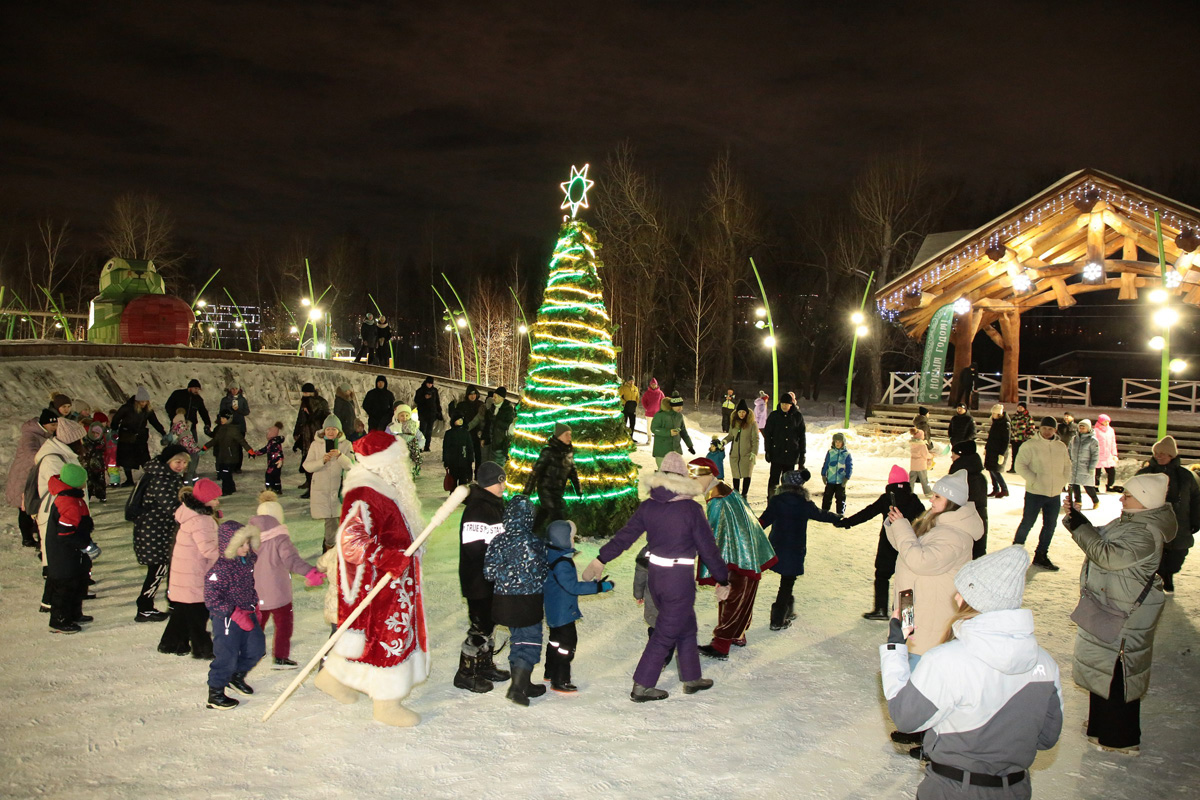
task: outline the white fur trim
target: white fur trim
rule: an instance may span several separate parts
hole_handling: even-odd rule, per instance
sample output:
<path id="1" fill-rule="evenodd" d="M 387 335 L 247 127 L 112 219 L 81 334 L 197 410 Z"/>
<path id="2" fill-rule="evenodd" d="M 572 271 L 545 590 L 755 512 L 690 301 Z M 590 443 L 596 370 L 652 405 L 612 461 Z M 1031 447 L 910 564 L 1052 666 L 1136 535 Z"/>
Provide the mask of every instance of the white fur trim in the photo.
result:
<path id="1" fill-rule="evenodd" d="M 364 455 L 355 451 L 356 461 L 372 470 L 379 470 L 401 459 L 408 460 L 407 446 L 396 440 L 383 451 L 369 455 Z"/>
<path id="2" fill-rule="evenodd" d="M 430 667 L 429 654 L 417 647 L 405 661 L 393 667 L 385 668 L 371 666 L 360 662 L 348 661 L 341 653 L 342 642 L 355 631 L 347 631 L 328 658 L 324 666 L 342 684 L 366 694 L 374 701 L 400 700 L 406 697 L 414 686 L 425 681 L 429 677 Z M 359 650 L 364 646 L 363 634 L 357 633 L 360 638 Z"/>
<path id="3" fill-rule="evenodd" d="M 643 499 L 649 496 L 650 490 L 661 487 L 680 495 L 687 497 L 692 497 L 704 494 L 704 488 L 699 482 L 691 478 L 670 473 L 658 472 L 643 473 L 639 482 L 639 494 Z"/>
<path id="4" fill-rule="evenodd" d="M 397 484 L 392 484 L 376 471 L 368 468 L 361 460 L 345 475 L 342 488 L 343 496 L 358 488 L 370 488 L 395 502 L 405 521 L 411 536 L 415 538 L 424 527 L 421 514 L 422 507 L 412 480 L 410 463 L 405 453 L 403 468 L 396 471 Z"/>

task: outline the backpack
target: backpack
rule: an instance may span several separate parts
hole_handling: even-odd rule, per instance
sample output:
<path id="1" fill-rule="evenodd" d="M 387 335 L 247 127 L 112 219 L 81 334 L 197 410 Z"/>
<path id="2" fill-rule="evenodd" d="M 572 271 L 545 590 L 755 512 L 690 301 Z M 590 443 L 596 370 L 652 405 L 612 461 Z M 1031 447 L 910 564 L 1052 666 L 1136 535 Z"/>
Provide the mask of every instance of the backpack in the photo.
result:
<path id="1" fill-rule="evenodd" d="M 145 496 L 150 476 L 147 474 L 143 474 L 131 493 L 126 503 L 124 511 L 124 517 L 126 522 L 136 522 L 138 517 L 144 512 Z"/>
<path id="2" fill-rule="evenodd" d="M 41 499 L 38 488 L 38 480 L 41 462 L 54 453 L 48 453 L 37 460 L 28 473 L 23 493 L 23 502 L 26 514 L 36 517 L 41 504 Z"/>

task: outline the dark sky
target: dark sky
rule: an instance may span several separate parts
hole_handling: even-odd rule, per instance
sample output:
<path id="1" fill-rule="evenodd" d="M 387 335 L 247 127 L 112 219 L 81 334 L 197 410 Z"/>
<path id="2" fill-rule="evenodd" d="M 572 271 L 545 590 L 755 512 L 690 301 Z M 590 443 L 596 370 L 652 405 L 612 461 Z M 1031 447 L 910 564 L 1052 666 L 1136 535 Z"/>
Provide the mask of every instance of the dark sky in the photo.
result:
<path id="1" fill-rule="evenodd" d="M 84 225 L 96 224 L 118 192 L 147 189 L 163 197 L 179 217 L 181 233 L 192 239 L 231 240 L 293 226 L 404 237 L 429 213 L 472 220 L 480 229 L 549 238 L 558 218 L 558 186 L 571 163 L 598 162 L 622 140 L 632 140 L 644 164 L 682 192 L 694 191 L 713 156 L 727 146 L 767 203 L 786 208 L 806 192 L 843 185 L 872 153 L 920 145 L 941 175 L 977 187 L 1003 185 L 1091 166 L 1132 178 L 1159 175 L 1196 162 L 1199 17 L 1192 4 L 1152 3 L 706 2 L 608 3 L 287 3 L 194 1 L 183 3 L 25 3 L 0 18 L 0 212 L 66 212 Z"/>

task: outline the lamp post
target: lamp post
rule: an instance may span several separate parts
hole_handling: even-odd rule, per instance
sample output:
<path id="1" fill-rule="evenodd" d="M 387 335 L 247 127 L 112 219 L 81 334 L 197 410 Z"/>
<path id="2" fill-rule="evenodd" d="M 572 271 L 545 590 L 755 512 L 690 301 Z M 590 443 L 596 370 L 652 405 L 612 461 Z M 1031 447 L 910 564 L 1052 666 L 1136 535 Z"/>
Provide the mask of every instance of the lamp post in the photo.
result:
<path id="1" fill-rule="evenodd" d="M 756 310 L 756 315 L 765 318 L 766 327 L 769 335 L 764 339 L 764 345 L 771 349 L 773 382 L 772 397 L 774 402 L 778 404 L 780 395 L 779 382 L 779 375 L 777 351 L 777 344 L 770 307 L 763 283 L 753 258 L 749 258 L 758 285 L 763 303 L 762 309 Z M 761 320 L 755 326 L 762 328 Z"/>
<path id="2" fill-rule="evenodd" d="M 852 386 L 857 345 L 859 338 L 866 335 L 870 331 L 865 323 L 865 306 L 873 280 L 874 272 L 872 271 L 868 277 L 867 284 L 858 311 L 851 315 L 851 322 L 854 326 L 854 333 L 849 361 L 845 397 L 844 428 L 849 428 L 850 422 Z"/>
<path id="3" fill-rule="evenodd" d="M 1161 303 L 1161 308 L 1154 312 L 1153 321 L 1162 328 L 1162 335 L 1151 342 L 1152 348 L 1161 340 L 1161 358 L 1158 428 L 1157 438 L 1162 439 L 1167 433 L 1167 423 L 1170 373 L 1173 365 L 1170 355 L 1170 328 L 1178 319 L 1178 313 L 1170 305 L 1170 297 L 1167 291 L 1167 272 L 1160 214 L 1155 210 L 1155 229 L 1158 247 L 1158 255 L 1162 288 L 1151 292 L 1151 299 Z M 1179 360 L 1180 368 L 1174 371 L 1181 371 L 1187 365 Z"/>

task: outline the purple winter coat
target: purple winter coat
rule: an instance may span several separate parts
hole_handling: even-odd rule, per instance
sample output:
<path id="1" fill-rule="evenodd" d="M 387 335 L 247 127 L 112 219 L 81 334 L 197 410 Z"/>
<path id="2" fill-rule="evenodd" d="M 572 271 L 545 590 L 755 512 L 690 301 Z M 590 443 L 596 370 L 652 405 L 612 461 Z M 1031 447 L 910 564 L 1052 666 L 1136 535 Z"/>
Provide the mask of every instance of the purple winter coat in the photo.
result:
<path id="1" fill-rule="evenodd" d="M 658 478 L 659 485 L 652 485 L 648 498 L 641 503 L 630 519 L 599 552 L 598 557 L 601 562 L 608 563 L 626 550 L 645 532 L 650 553 L 665 558 L 701 558 L 718 584 L 728 581 L 728 568 L 721 555 L 703 508 L 682 485 L 675 487 L 673 479 L 695 483 L 689 479 L 671 475 L 665 482 Z M 655 478 L 663 473 L 656 473 L 650 478 Z"/>
<path id="2" fill-rule="evenodd" d="M 210 614 L 231 615 L 237 607 L 253 613 L 258 609 L 258 598 L 255 588 L 255 564 L 258 557 L 256 551 L 262 544 L 256 528 L 245 529 L 242 524 L 234 521 L 226 521 L 218 527 L 218 546 L 221 552 L 216 563 L 206 576 L 204 591 L 204 601 Z M 237 549 L 248 541 L 252 547 L 246 556 L 236 556 Z"/>
<path id="3" fill-rule="evenodd" d="M 257 515 L 250 518 L 250 524 L 262 531 L 262 540 L 257 555 L 257 562 L 254 569 L 254 578 L 259 610 L 264 611 L 278 609 L 291 603 L 293 598 L 291 574 L 306 576 L 314 567 L 300 556 L 290 537 L 287 527 L 269 515 Z"/>

